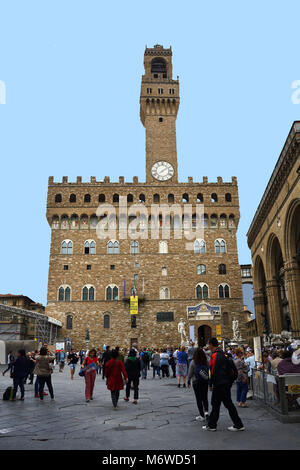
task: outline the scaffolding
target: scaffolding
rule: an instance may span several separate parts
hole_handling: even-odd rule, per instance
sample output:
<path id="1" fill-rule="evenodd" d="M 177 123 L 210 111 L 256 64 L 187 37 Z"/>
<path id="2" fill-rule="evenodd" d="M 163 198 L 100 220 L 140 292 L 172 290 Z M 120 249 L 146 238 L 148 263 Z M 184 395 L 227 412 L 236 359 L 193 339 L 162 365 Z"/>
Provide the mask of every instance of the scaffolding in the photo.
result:
<path id="1" fill-rule="evenodd" d="M 12 306 L 0 305 L 0 326 L 3 326 L 0 330 L 0 339 L 4 339 L 2 335 L 9 335 L 9 339 L 36 339 L 38 342 L 52 344 L 58 339 L 62 325 L 60 321 L 41 313 Z M 34 324 L 34 338 L 20 338 L 21 334 L 26 336 L 26 331 L 19 326 L 25 325 L 31 320 Z M 21 318 L 23 319 L 22 323 L 16 320 Z M 17 325 L 13 330 L 13 325 Z"/>

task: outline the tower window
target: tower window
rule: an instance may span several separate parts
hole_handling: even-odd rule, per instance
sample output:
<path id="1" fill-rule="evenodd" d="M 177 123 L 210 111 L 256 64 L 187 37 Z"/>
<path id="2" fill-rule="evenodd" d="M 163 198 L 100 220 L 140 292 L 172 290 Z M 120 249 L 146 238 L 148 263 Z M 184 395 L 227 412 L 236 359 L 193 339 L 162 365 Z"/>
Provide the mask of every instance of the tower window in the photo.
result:
<path id="1" fill-rule="evenodd" d="M 101 203 L 105 202 L 105 195 L 104 194 L 100 194 L 99 197 L 99 202 Z"/>
<path id="2" fill-rule="evenodd" d="M 163 122 L 163 118 L 161 117 L 159 117 L 159 122 Z"/>
<path id="3" fill-rule="evenodd" d="M 90 203 L 91 202 L 91 198 L 90 194 L 85 194 L 84 198 L 84 202 L 86 203 Z"/>
<path id="4" fill-rule="evenodd" d="M 87 270 L 91 270 L 91 265 L 88 264 L 87 266 Z"/>
<path id="5" fill-rule="evenodd" d="M 230 193 L 226 193 L 225 196 L 225 201 L 227 202 L 231 202 L 232 201 L 232 197 Z"/>
<path id="6" fill-rule="evenodd" d="M 147 92 L 148 94 L 152 94 L 152 88 L 147 88 Z"/>
<path id="7" fill-rule="evenodd" d="M 158 74 L 154 74 L 154 78 L 158 78 Z"/>
<path id="8" fill-rule="evenodd" d="M 167 78 L 167 74 L 165 73 L 163 73 L 163 78 Z"/>
<path id="9" fill-rule="evenodd" d="M 175 91 L 174 89 L 169 89 L 169 94 L 174 95 Z"/>
<path id="10" fill-rule="evenodd" d="M 163 58 L 157 57 L 158 58 L 154 58 L 151 63 L 151 73 L 154 73 L 155 75 L 159 73 L 166 74 L 167 71 L 166 62 Z M 156 77 L 154 76 L 154 78 L 158 78 Z"/>
<path id="11" fill-rule="evenodd" d="M 216 193 L 213 193 L 211 196 L 211 202 L 213 203 L 218 202 L 218 197 Z"/>
<path id="12" fill-rule="evenodd" d="M 68 270 L 68 265 L 64 265 L 64 270 Z"/>
<path id="13" fill-rule="evenodd" d="M 62 195 L 60 194 L 56 194 L 55 197 L 55 203 L 61 203 L 62 201 Z"/>
<path id="14" fill-rule="evenodd" d="M 163 94 L 163 88 L 158 88 L 158 94 Z"/>
<path id="15" fill-rule="evenodd" d="M 70 197 L 70 203 L 75 203 L 76 201 L 76 195 L 75 194 L 71 194 Z"/>

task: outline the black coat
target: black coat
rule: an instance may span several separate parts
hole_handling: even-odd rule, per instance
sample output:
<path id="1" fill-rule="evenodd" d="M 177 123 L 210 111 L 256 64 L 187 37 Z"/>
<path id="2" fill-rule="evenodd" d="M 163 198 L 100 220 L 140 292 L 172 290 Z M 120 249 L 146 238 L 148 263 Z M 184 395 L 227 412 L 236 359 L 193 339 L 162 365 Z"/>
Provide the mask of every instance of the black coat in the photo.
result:
<path id="1" fill-rule="evenodd" d="M 28 372 L 28 362 L 26 358 L 24 357 L 20 357 L 16 359 L 16 360 L 13 364 L 13 377 L 16 378 L 25 378 Z"/>
<path id="2" fill-rule="evenodd" d="M 222 349 L 218 348 L 213 354 L 212 352 L 211 358 L 209 363 L 210 373 L 209 385 L 212 386 L 232 385 L 236 375 L 237 377 L 237 371 L 234 363 L 232 359 L 227 358 Z"/>
<path id="3" fill-rule="evenodd" d="M 125 368 L 128 375 L 128 379 L 131 380 L 133 380 L 139 378 L 141 374 L 140 375 L 141 367 L 141 363 L 139 359 L 137 357 L 135 361 L 128 359 L 126 360 L 125 364 Z"/>

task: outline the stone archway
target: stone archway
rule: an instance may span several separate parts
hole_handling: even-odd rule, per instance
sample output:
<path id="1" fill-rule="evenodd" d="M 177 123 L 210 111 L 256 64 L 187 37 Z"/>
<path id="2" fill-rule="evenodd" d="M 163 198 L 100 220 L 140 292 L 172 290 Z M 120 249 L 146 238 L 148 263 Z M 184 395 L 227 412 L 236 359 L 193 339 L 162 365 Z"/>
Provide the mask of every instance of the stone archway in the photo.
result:
<path id="1" fill-rule="evenodd" d="M 285 265 L 286 273 L 286 283 L 288 292 L 289 304 L 289 308 L 291 320 L 291 329 L 296 330 L 300 330 L 300 199 L 294 199 L 289 207 L 285 221 L 285 245 L 286 261 Z"/>
<path id="2" fill-rule="evenodd" d="M 289 319 L 289 307 L 285 275 L 285 268 L 281 246 L 278 238 L 275 234 L 271 234 L 269 238 L 267 249 L 267 275 L 268 273 L 267 288 L 271 324 L 273 333 L 280 333 L 284 329 L 289 329 L 290 320 Z"/>
<path id="3" fill-rule="evenodd" d="M 198 327 L 198 346 L 201 347 L 205 346 L 208 342 L 208 341 L 212 336 L 212 330 L 210 326 L 206 325 L 202 325 Z"/>

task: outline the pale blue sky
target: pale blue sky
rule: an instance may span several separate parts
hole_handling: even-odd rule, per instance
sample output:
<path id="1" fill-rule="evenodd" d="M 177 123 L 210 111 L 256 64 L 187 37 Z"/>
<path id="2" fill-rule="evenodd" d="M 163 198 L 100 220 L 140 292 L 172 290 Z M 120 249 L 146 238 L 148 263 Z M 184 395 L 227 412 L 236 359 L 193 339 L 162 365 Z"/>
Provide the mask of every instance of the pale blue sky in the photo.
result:
<path id="1" fill-rule="evenodd" d="M 6 105 L 0 105 L 1 205 L 0 257 L 1 261 L 0 293 L 21 293 L 41 302 L 46 302 L 50 232 L 45 216 L 48 175 L 58 179 L 67 174 L 71 181 L 81 174 L 86 181 L 91 175 L 101 179 L 108 174 L 114 182 L 123 174 L 128 181 L 135 175 L 144 181 L 145 171 L 144 129 L 139 120 L 139 95 L 145 45 L 152 46 L 157 43 L 173 49 L 173 72 L 180 77 L 181 103 L 177 123 L 177 137 L 180 181 L 186 181 L 189 175 L 200 181 L 204 175 L 214 182 L 219 175 L 229 182 L 232 175 L 238 176 L 241 212 L 241 219 L 238 233 L 239 259 L 241 263 L 251 262 L 246 240 L 246 233 L 293 121 L 300 118 L 300 105 L 291 104 L 292 82 L 300 79 L 299 44 L 300 3 L 296 1 L 184 1 L 113 1 L 22 1 L 0 1 L 0 79 L 5 82 L 7 90 Z"/>

